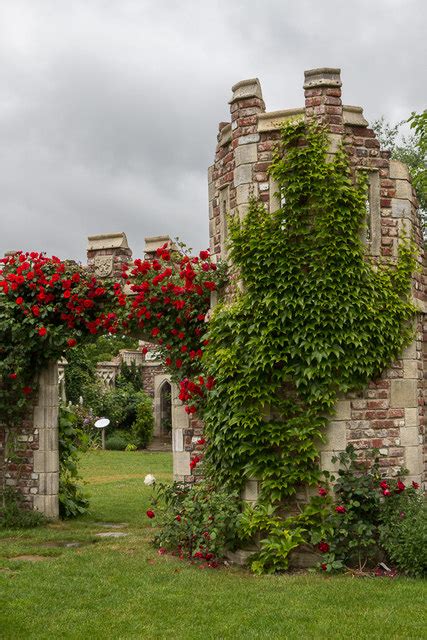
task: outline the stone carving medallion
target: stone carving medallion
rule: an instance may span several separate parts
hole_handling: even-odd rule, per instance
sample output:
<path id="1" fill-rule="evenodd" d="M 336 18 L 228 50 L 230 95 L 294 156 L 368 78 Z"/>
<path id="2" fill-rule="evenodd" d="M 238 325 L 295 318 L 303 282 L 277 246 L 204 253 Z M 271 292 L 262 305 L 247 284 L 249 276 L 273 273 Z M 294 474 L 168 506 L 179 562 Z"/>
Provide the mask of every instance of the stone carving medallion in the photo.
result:
<path id="1" fill-rule="evenodd" d="M 113 255 L 103 255 L 101 256 L 95 256 L 94 260 L 95 274 L 100 277 L 106 277 L 112 274 L 113 268 Z"/>

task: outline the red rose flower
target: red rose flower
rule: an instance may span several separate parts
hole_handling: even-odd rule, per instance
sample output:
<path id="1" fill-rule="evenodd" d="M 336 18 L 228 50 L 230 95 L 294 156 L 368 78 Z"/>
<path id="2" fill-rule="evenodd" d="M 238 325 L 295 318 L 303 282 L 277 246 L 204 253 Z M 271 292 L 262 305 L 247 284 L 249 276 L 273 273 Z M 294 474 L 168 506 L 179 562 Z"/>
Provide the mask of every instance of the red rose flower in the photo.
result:
<path id="1" fill-rule="evenodd" d="M 391 495 L 391 493 L 389 489 L 384 489 L 382 493 L 383 493 L 383 495 L 387 497 Z"/>
<path id="2" fill-rule="evenodd" d="M 176 521 L 180 522 L 181 520 L 181 516 L 178 514 L 175 518 Z"/>
<path id="3" fill-rule="evenodd" d="M 397 483 L 397 487 L 396 491 L 399 493 L 403 492 L 405 489 L 405 484 L 400 480 L 398 480 Z"/>
<path id="4" fill-rule="evenodd" d="M 44 337 L 47 333 L 47 329 L 44 327 L 40 327 L 38 330 L 38 332 L 39 336 Z"/>
<path id="5" fill-rule="evenodd" d="M 197 442 L 198 445 L 204 445 L 206 441 L 204 438 L 200 438 Z"/>
<path id="6" fill-rule="evenodd" d="M 69 338 L 67 341 L 67 345 L 70 347 L 73 347 L 77 344 L 77 340 L 73 338 Z"/>
<path id="7" fill-rule="evenodd" d="M 335 509 L 336 512 L 342 514 L 346 512 L 346 508 L 345 507 L 340 505 L 341 506 L 337 506 Z"/>
<path id="8" fill-rule="evenodd" d="M 151 334 L 154 338 L 156 336 L 160 333 L 160 329 L 156 327 L 152 329 Z"/>
<path id="9" fill-rule="evenodd" d="M 15 373 L 10 373 L 8 377 L 11 379 L 15 379 L 17 378 L 17 374 Z"/>
<path id="10" fill-rule="evenodd" d="M 416 490 L 418 490 L 420 485 L 418 485 L 420 484 L 414 481 L 412 481 L 412 487 Z"/>
<path id="11" fill-rule="evenodd" d="M 328 570 L 327 569 L 327 567 L 326 563 L 322 563 L 321 565 L 321 569 L 324 571 Z"/>
<path id="12" fill-rule="evenodd" d="M 384 489 L 388 489 L 388 483 L 386 481 L 382 481 L 379 486 L 380 486 L 380 488 L 384 490 Z"/>
<path id="13" fill-rule="evenodd" d="M 160 547 L 158 551 L 159 556 L 160 555 L 162 555 L 166 554 L 167 551 L 166 548 L 162 547 Z"/>
<path id="14" fill-rule="evenodd" d="M 209 252 L 207 251 L 200 251 L 199 255 L 202 260 L 205 260 L 209 258 Z"/>
<path id="15" fill-rule="evenodd" d="M 155 517 L 155 513 L 150 508 L 146 513 L 147 517 L 151 519 Z"/>
<path id="16" fill-rule="evenodd" d="M 22 390 L 22 392 L 26 395 L 28 395 L 32 393 L 32 388 L 28 386 L 24 386 Z"/>
<path id="17" fill-rule="evenodd" d="M 322 553 L 326 553 L 328 552 L 330 548 L 329 544 L 323 541 L 319 543 L 318 547 L 320 552 Z"/>
<path id="18" fill-rule="evenodd" d="M 24 300 L 20 295 L 16 300 L 16 304 L 21 305 L 23 304 Z"/>
<path id="19" fill-rule="evenodd" d="M 327 489 L 323 487 L 319 487 L 318 489 L 318 493 L 321 497 L 325 497 L 328 493 Z"/>

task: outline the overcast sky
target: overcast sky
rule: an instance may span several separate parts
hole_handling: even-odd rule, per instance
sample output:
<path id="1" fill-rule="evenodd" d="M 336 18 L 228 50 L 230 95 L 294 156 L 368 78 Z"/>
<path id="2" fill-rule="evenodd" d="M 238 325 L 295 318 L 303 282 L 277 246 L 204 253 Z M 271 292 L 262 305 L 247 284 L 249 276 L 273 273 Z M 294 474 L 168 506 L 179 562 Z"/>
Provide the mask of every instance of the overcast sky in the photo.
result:
<path id="1" fill-rule="evenodd" d="M 57 256 L 84 260 L 87 235 L 124 230 L 135 256 L 142 254 L 145 236 L 166 234 L 179 237 L 197 250 L 208 246 L 208 217 L 206 170 L 213 160 L 218 122 L 229 118 L 227 103 L 233 83 L 246 78 L 259 77 L 268 111 L 303 106 L 303 70 L 323 66 L 342 67 L 343 103 L 363 106 L 369 121 L 383 115 L 395 122 L 427 107 L 426 57 L 426 0 L 146 0 L 0 0 L 0 255 L 9 249 L 44 250 Z"/>

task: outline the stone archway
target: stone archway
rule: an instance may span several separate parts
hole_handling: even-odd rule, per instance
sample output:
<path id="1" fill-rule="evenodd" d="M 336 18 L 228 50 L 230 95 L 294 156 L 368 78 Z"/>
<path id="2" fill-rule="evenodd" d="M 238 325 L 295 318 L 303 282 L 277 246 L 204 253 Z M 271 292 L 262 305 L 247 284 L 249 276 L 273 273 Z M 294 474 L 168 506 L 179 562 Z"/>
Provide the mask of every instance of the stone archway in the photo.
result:
<path id="1" fill-rule="evenodd" d="M 162 384 L 159 391 L 160 419 L 160 436 L 162 440 L 171 440 L 172 426 L 172 396 L 171 398 L 172 390 L 171 383 L 166 379 Z"/>
<path id="2" fill-rule="evenodd" d="M 169 374 L 159 374 L 154 376 L 154 437 L 163 441 L 171 441 L 172 437 L 172 385 Z"/>

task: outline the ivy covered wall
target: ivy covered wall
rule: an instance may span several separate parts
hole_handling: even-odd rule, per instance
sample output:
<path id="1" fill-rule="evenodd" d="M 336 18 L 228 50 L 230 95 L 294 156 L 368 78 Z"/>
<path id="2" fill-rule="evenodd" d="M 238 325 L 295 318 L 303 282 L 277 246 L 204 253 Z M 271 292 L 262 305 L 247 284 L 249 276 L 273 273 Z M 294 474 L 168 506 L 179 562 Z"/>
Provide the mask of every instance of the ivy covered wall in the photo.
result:
<path id="1" fill-rule="evenodd" d="M 337 331 L 340 325 L 339 306 L 347 302 L 352 305 L 366 283 L 358 281 L 355 270 L 343 289 L 343 281 L 336 283 L 337 274 L 344 274 L 349 263 L 348 242 L 359 257 L 359 269 L 370 263 L 370 273 L 375 281 L 375 265 L 395 265 L 404 236 L 413 243 L 404 260 L 413 255 L 418 264 L 410 278 L 406 269 L 403 279 L 391 285 L 390 294 L 402 301 L 404 281 L 409 287 L 408 306 L 399 321 L 396 317 L 387 328 L 387 309 L 377 308 L 377 320 L 383 324 L 383 357 L 379 357 L 379 345 L 372 333 L 372 361 L 377 363 L 361 387 L 337 384 L 334 408 L 325 409 L 321 422 L 326 422 L 326 441 L 319 445 L 322 468 L 333 470 L 332 455 L 351 442 L 360 453 L 377 447 L 381 452 L 381 464 L 392 472 L 403 466 L 409 469 L 409 478 L 417 482 L 425 477 L 424 375 L 423 350 L 426 334 L 423 330 L 427 299 L 422 270 L 425 264 L 423 240 L 415 193 L 405 166 L 390 159 L 388 152 L 382 150 L 360 107 L 342 105 L 340 69 L 316 69 L 305 72 L 305 104 L 303 108 L 266 113 L 259 82 L 256 78 L 235 84 L 230 104 L 230 123 L 220 123 L 214 165 L 208 170 L 210 234 L 211 250 L 219 257 L 226 257 L 230 250 L 230 235 L 235 244 L 231 259 L 238 263 L 247 293 L 254 280 L 255 270 L 249 274 L 249 250 L 263 262 L 258 271 L 266 269 L 264 282 L 256 282 L 260 306 L 273 275 L 280 289 L 292 284 L 281 280 L 277 258 L 281 251 L 293 252 L 297 268 L 302 269 L 297 247 L 313 256 L 313 250 L 321 272 L 334 250 L 336 259 L 343 261 L 341 267 L 335 262 L 330 293 L 338 304 L 334 306 L 331 321 Z M 346 219 L 325 218 L 325 236 L 313 231 L 310 219 L 310 206 L 306 206 L 305 229 L 300 227 L 300 237 L 285 241 L 289 210 L 293 194 L 285 191 L 285 182 L 290 178 L 275 151 L 284 142 L 281 130 L 285 123 L 293 123 L 295 135 L 301 136 L 298 125 L 314 123 L 323 127 L 326 135 L 325 163 L 318 158 L 320 187 L 328 164 L 348 163 L 348 186 L 356 184 L 356 174 L 363 172 L 365 184 L 354 197 L 360 199 Z M 269 257 L 261 256 L 268 233 L 276 233 L 277 211 L 281 211 L 284 234 L 271 241 Z M 340 359 L 334 352 L 316 353 L 312 354 L 317 369 L 317 357 L 332 370 Z M 268 337 L 268 326 L 275 311 L 267 303 L 261 315 Z M 227 458 L 237 454 L 230 441 L 229 449 L 222 452 L 222 470 L 227 468 Z M 321 194 L 329 199 L 327 206 L 338 204 L 336 211 L 348 207 L 348 202 L 331 202 L 333 190 Z M 378 282 L 373 291 L 366 291 L 365 304 L 374 306 Z M 266 452 L 262 434 L 258 432 L 259 441 L 254 440 L 251 446 Z M 259 477 L 259 471 L 248 463 L 243 465 L 246 473 Z M 242 336 L 240 347 L 243 361 L 250 348 Z M 311 276 L 315 295 L 318 272 L 313 273 L 307 263 L 307 275 Z M 232 220 L 245 220 L 249 213 L 249 220 L 238 231 Z M 354 383 L 357 376 L 347 360 L 345 366 Z M 258 225 L 250 246 L 248 227 Z M 266 350 L 260 350 L 258 367 L 262 370 Z M 306 193 L 312 193 L 311 177 L 307 176 Z M 390 327 L 399 325 L 403 328 L 398 337 Z M 308 278 L 301 272 L 301 293 Z M 359 329 L 366 339 L 370 330 L 365 326 Z M 357 360 L 364 351 L 356 348 L 353 357 Z M 235 334 L 236 329 L 230 317 L 230 336 Z M 312 319 L 309 307 L 307 315 L 307 332 Z M 284 326 L 282 342 L 290 341 Z M 306 159 L 301 153 L 301 177 Z M 315 431 L 319 426 L 314 419 L 309 426 Z M 337 371 L 336 380 L 343 380 L 343 371 Z M 263 212 L 273 215 L 267 234 L 269 222 Z M 281 368 L 271 371 L 279 380 Z M 271 419 L 270 408 L 266 405 L 267 421 Z M 282 277 L 289 280 L 290 273 L 284 270 Z M 366 377 L 366 362 L 360 363 Z M 228 301 L 235 299 L 236 286 Z M 234 313 L 242 312 L 234 302 Z M 369 338 L 365 352 L 369 360 Z M 307 344 L 301 344 L 301 351 L 307 350 Z M 296 282 L 295 295 L 298 300 L 298 287 Z M 313 393 L 313 383 L 307 387 Z M 318 296 L 325 290 L 320 286 Z M 276 300 L 274 288 L 271 298 Z"/>

